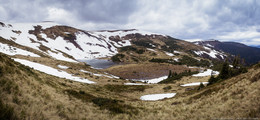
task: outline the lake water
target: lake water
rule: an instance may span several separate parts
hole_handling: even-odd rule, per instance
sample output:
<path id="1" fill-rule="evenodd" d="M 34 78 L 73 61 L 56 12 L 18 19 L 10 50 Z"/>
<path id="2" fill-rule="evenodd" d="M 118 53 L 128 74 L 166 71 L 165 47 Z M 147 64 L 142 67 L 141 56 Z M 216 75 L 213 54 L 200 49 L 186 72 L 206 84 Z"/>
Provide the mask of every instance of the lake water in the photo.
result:
<path id="1" fill-rule="evenodd" d="M 112 60 L 100 59 L 92 59 L 88 60 L 79 60 L 86 63 L 96 69 L 105 69 L 115 65 L 116 65 L 118 64 L 111 61 Z"/>

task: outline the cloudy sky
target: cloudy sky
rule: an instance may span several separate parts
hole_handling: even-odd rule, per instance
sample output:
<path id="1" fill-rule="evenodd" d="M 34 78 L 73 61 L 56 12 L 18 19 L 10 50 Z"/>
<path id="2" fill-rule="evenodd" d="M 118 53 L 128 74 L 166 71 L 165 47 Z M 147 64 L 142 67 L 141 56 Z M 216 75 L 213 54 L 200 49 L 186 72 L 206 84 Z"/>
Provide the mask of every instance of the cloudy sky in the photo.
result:
<path id="1" fill-rule="evenodd" d="M 166 34 L 176 38 L 187 40 L 200 40 L 215 39 L 223 41 L 234 41 L 244 43 L 248 45 L 260 45 L 260 0 L 0 0 L 0 21 L 7 22 L 30 22 L 53 21 L 58 23 L 72 26 L 86 30 L 115 29 L 128 29 L 133 28 L 158 33 Z"/>

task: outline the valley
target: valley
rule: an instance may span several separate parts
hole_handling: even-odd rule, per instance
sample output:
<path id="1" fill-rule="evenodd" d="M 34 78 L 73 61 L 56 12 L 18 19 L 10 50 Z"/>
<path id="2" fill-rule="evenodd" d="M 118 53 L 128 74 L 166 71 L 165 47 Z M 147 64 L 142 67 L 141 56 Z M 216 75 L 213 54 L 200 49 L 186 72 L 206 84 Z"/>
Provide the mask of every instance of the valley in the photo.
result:
<path id="1" fill-rule="evenodd" d="M 165 120 L 170 119 L 187 119 L 248 118 L 259 118 L 260 92 L 259 86 L 260 82 L 260 67 L 259 63 L 251 66 L 244 66 L 244 63 L 234 54 L 197 43 L 191 43 L 165 35 L 140 31 L 135 29 L 125 30 L 119 30 L 87 31 L 71 27 L 48 22 L 42 23 L 14 24 L 1 22 L 0 27 L 0 101 L 0 116 L 9 119 L 161 119 Z M 225 70 L 230 73 L 226 76 Z"/>

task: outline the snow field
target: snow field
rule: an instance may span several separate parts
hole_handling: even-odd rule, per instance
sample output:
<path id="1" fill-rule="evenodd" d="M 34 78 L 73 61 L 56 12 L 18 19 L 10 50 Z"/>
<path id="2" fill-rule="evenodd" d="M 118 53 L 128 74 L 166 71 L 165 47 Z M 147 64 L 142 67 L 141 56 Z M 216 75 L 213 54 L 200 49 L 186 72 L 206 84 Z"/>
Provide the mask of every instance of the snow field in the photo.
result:
<path id="1" fill-rule="evenodd" d="M 209 83 L 207 82 L 193 82 L 195 83 L 190 83 L 181 85 L 179 86 L 185 87 L 192 86 L 196 86 L 200 85 L 200 83 L 204 84 L 204 85 Z"/>
<path id="2" fill-rule="evenodd" d="M 140 99 L 146 101 L 154 101 L 161 100 L 167 98 L 171 98 L 175 96 L 177 94 L 175 93 L 166 93 L 162 94 L 152 94 L 141 96 Z"/>
<path id="3" fill-rule="evenodd" d="M 82 78 L 73 76 L 70 74 L 64 71 L 58 70 L 48 66 L 33 62 L 26 60 L 20 59 L 16 59 L 16 58 L 14 59 L 15 61 L 30 67 L 35 69 L 36 70 L 43 72 L 47 74 L 62 78 L 64 78 L 75 81 L 85 83 L 91 84 L 96 83 L 87 79 Z"/>
<path id="4" fill-rule="evenodd" d="M 5 54 L 13 56 L 14 55 L 21 55 L 35 57 L 40 57 L 40 56 L 34 53 L 28 51 L 22 50 L 22 49 L 7 45 L 8 44 L 4 44 L 0 43 L 0 52 L 4 53 Z"/>
<path id="5" fill-rule="evenodd" d="M 220 73 L 218 71 L 214 71 L 210 69 L 207 69 L 207 70 L 197 74 L 191 75 L 195 77 L 199 77 L 210 76 L 212 74 L 213 75 L 217 75 Z"/>

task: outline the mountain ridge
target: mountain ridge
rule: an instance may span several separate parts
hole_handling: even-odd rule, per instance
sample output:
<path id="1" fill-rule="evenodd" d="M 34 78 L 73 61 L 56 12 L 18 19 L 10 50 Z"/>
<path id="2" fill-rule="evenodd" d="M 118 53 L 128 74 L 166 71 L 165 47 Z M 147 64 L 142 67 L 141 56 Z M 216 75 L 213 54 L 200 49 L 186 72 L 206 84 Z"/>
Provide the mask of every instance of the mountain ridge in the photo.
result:
<path id="1" fill-rule="evenodd" d="M 196 44 L 213 48 L 217 50 L 219 50 L 228 53 L 232 55 L 238 55 L 242 58 L 244 58 L 247 63 L 251 65 L 252 64 L 258 63 L 260 60 L 260 48 L 259 48 L 248 46 L 244 44 L 236 42 L 221 42 L 217 40 L 211 40 L 207 41 L 201 41 L 193 42 Z"/>
<path id="2" fill-rule="evenodd" d="M 210 49 L 205 49 L 181 40 L 164 35 L 147 32 L 140 31 L 135 29 L 113 30 L 89 31 L 79 29 L 67 26 L 46 22 L 48 23 L 29 23 L 23 24 L 19 23 L 15 24 L 9 24 L 1 23 L 3 28 L 0 28 L 0 36 L 8 40 L 12 41 L 21 45 L 29 47 L 60 60 L 74 61 L 78 59 L 87 59 L 98 58 L 111 57 L 118 53 L 118 48 L 126 46 L 130 46 L 134 44 L 140 46 L 161 49 L 170 52 L 168 49 L 176 49 L 181 46 L 186 52 L 189 51 L 194 54 L 199 51 L 203 51 L 197 55 L 206 57 L 210 58 L 211 57 L 218 59 L 223 59 L 223 57 L 217 57 L 211 54 Z M 153 42 L 155 47 L 151 47 Z M 71 56 L 70 58 L 64 57 L 65 56 Z M 214 54 L 219 54 L 222 56 L 220 53 L 212 53 Z M 174 44 L 171 40 L 175 41 Z"/>

